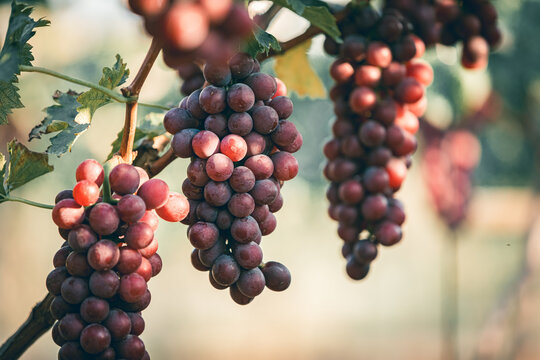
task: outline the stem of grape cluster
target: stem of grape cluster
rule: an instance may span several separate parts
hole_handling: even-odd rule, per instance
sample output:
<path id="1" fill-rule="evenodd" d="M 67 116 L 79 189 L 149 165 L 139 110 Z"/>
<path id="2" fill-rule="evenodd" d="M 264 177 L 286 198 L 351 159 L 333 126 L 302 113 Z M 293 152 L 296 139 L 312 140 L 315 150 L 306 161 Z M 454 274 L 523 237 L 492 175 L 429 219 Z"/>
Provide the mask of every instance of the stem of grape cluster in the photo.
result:
<path id="1" fill-rule="evenodd" d="M 138 96 L 143 85 L 161 49 L 161 45 L 159 41 L 154 38 L 144 60 L 131 84 L 121 90 L 124 97 L 132 99 L 126 103 L 125 121 L 123 131 L 121 144 L 119 154 L 125 162 L 132 163 L 134 158 L 133 149 L 137 122 Z"/>
<path id="2" fill-rule="evenodd" d="M 12 196 L 6 196 L 0 195 L 0 199 L 7 201 L 17 202 L 36 207 L 46 209 L 53 209 L 55 205 L 44 204 L 21 198 Z"/>
<path id="3" fill-rule="evenodd" d="M 458 320 L 459 316 L 458 301 L 459 297 L 458 288 L 458 236 L 456 230 L 452 230 L 451 236 L 444 240 L 442 249 L 441 274 L 441 283 L 442 287 L 441 298 L 441 313 L 442 317 L 441 322 L 441 360 L 453 360 L 458 359 L 459 352 L 458 341 Z"/>

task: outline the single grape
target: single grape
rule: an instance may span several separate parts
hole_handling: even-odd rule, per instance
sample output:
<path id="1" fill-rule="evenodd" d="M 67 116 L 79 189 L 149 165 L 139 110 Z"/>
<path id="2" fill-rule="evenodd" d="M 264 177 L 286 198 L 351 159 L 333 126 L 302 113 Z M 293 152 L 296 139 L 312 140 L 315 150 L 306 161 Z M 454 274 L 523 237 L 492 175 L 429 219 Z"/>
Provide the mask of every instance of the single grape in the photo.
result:
<path id="1" fill-rule="evenodd" d="M 107 203 L 102 202 L 97 204 L 91 209 L 89 217 L 89 221 L 90 225 L 95 232 L 100 235 L 109 235 L 113 233 L 117 230 L 120 220 L 117 212 L 115 207 Z"/>
<path id="2" fill-rule="evenodd" d="M 283 264 L 274 261 L 270 261 L 265 263 L 262 269 L 265 279 L 266 285 L 270 290 L 277 291 L 283 291 L 287 289 L 290 285 L 291 281 L 291 275 L 288 269 Z"/>
<path id="3" fill-rule="evenodd" d="M 147 210 L 157 209 L 165 205 L 168 200 L 169 196 L 169 188 L 167 184 L 163 181 L 159 179 L 151 179 L 144 183 L 139 189 L 137 195 L 142 198 L 145 203 Z"/>
<path id="4" fill-rule="evenodd" d="M 119 164 L 110 171 L 109 178 L 110 186 L 112 191 L 120 195 L 133 194 L 139 188 L 140 178 L 139 172 L 131 165 L 127 164 Z"/>
<path id="5" fill-rule="evenodd" d="M 189 210 L 189 202 L 185 196 L 176 192 L 169 192 L 169 198 L 165 205 L 157 209 L 156 208 L 156 213 L 163 219 L 170 222 L 177 222 L 181 221 L 187 217 Z"/>
<path id="6" fill-rule="evenodd" d="M 113 241 L 107 240 L 100 240 L 91 247 L 88 251 L 87 256 L 88 262 L 92 268 L 98 271 L 103 271 L 112 269 L 118 263 L 120 252 L 117 245 Z"/>
<path id="7" fill-rule="evenodd" d="M 225 254 L 218 257 L 215 261 L 211 269 L 212 275 L 215 281 L 221 285 L 225 286 L 229 286 L 236 282 L 240 275 L 240 269 L 238 265 L 234 259 L 230 256 Z"/>
<path id="8" fill-rule="evenodd" d="M 80 224 L 84 221 L 85 214 L 84 213 L 85 209 L 74 200 L 72 199 L 63 199 L 57 203 L 54 207 L 52 211 L 52 218 L 55 224 L 59 227 L 65 229 L 71 229 Z"/>
<path id="9" fill-rule="evenodd" d="M 253 269 L 241 271 L 240 277 L 236 283 L 236 286 L 241 293 L 248 297 L 253 298 L 260 294 L 264 290 L 265 286 L 265 277 L 262 272 L 259 268 L 253 268 Z"/>
<path id="10" fill-rule="evenodd" d="M 87 297 L 81 304 L 80 310 L 80 314 L 84 321 L 91 323 L 99 323 L 106 319 L 109 313 L 109 302 L 105 300 L 95 297 Z"/>
<path id="11" fill-rule="evenodd" d="M 134 195 L 129 194 L 122 197 L 117 204 L 116 209 L 121 220 L 127 223 L 134 223 L 138 221 L 145 215 L 146 211 L 146 206 L 144 201 L 140 196 Z"/>

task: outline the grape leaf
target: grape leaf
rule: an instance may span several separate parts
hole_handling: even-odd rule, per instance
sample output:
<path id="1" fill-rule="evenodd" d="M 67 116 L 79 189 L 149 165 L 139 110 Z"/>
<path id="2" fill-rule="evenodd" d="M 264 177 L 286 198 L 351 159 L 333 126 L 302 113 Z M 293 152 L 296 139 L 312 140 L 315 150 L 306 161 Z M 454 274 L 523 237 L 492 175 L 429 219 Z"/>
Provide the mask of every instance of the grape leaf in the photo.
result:
<path id="1" fill-rule="evenodd" d="M 65 93 L 58 91 L 52 96 L 57 104 L 45 108 L 46 116 L 41 123 L 32 129 L 29 135 L 29 140 L 40 139 L 43 134 L 59 133 L 50 139 L 51 144 L 47 149 L 47 153 L 56 155 L 59 157 L 69 151 L 79 136 L 89 128 L 93 116 L 96 110 L 112 101 L 110 97 L 94 89 L 91 89 L 81 94 L 77 93 L 71 90 Z M 111 68 L 107 67 L 103 67 L 103 75 L 99 82 L 100 85 L 108 88 L 113 89 L 125 82 L 129 74 L 126 63 L 124 63 L 120 55 L 116 55 L 116 62 Z"/>
<path id="2" fill-rule="evenodd" d="M 278 52 L 281 50 L 281 46 L 277 40 L 274 36 L 268 33 L 258 26 L 254 24 L 253 37 L 248 40 L 244 51 L 248 53 L 254 57 L 259 53 L 267 53 L 272 49 Z"/>
<path id="3" fill-rule="evenodd" d="M 49 140 L 51 144 L 47 149 L 47 153 L 60 156 L 69 151 L 71 147 L 81 133 L 85 131 L 90 125 L 90 119 L 85 112 L 79 113 L 77 109 L 81 106 L 77 99 L 80 94 L 71 90 L 65 93 L 57 90 L 53 96 L 53 100 L 57 103 L 45 109 L 46 116 L 41 123 L 32 129 L 29 135 L 29 140 L 40 139 L 42 135 L 59 132 Z"/>
<path id="4" fill-rule="evenodd" d="M 2 175 L 4 195 L 36 178 L 54 170 L 53 166 L 48 164 L 48 154 L 44 153 L 33 152 L 15 139 L 8 144 L 9 161 L 3 165 L 5 166 L 0 173 Z"/>
<path id="5" fill-rule="evenodd" d="M 137 126 L 135 136 L 133 148 L 136 149 L 146 140 L 150 140 L 155 137 L 165 133 L 165 129 L 163 125 L 163 121 L 164 113 L 149 113 Z M 111 144 L 112 148 L 108 158 L 109 159 L 115 154 L 119 151 L 122 139 L 123 131 L 120 131 L 115 141 Z"/>
<path id="6" fill-rule="evenodd" d="M 290 10 L 303 17 L 313 25 L 319 28 L 336 41 L 341 41 L 340 38 L 341 32 L 337 26 L 335 18 L 329 10 L 327 4 L 322 1 L 316 0 L 272 0 L 276 4 L 282 6 Z"/>
<path id="7" fill-rule="evenodd" d="M 31 62 L 34 58 L 31 52 L 32 46 L 27 43 L 35 33 L 34 29 L 38 27 L 48 26 L 49 21 L 42 19 L 34 20 L 30 16 L 34 8 L 12 1 L 11 13 L 4 43 L 0 53 L 0 125 L 7 124 L 7 115 L 10 114 L 12 109 L 23 107 L 18 92 L 18 88 L 13 84 L 18 82 L 19 68 L 20 65 L 31 65 Z"/>
<path id="8" fill-rule="evenodd" d="M 311 45 L 311 39 L 290 50 L 283 55 L 277 56 L 274 66 L 276 76 L 287 84 L 288 90 L 296 92 L 300 97 L 324 98 L 326 94 L 325 88 L 321 80 L 310 64 L 307 53 Z"/>
<path id="9" fill-rule="evenodd" d="M 103 75 L 99 82 L 99 85 L 106 87 L 112 90 L 124 83 L 129 75 L 129 69 L 127 69 L 127 64 L 123 62 L 122 58 L 117 53 L 116 58 L 116 62 L 112 68 L 104 67 L 103 70 Z M 94 89 L 88 90 L 90 91 L 85 92 L 79 96 L 78 100 L 81 105 L 79 112 L 83 109 L 89 109 L 89 115 L 91 118 L 97 109 L 111 102 L 111 98 L 107 95 Z"/>

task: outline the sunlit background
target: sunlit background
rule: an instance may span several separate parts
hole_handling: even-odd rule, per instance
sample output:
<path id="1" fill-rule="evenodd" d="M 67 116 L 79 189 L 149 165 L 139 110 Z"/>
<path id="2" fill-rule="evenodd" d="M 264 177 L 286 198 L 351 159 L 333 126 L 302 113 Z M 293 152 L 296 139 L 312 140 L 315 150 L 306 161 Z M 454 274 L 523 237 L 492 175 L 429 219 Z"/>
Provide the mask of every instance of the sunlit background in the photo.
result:
<path id="1" fill-rule="evenodd" d="M 449 315 L 458 322 L 460 359 L 540 359 L 540 216 L 537 191 L 540 187 L 540 88 L 539 65 L 540 3 L 535 1 L 496 0 L 505 39 L 499 51 L 491 56 L 488 70 L 473 72 L 460 69 L 457 50 L 442 47 L 429 51 L 427 58 L 436 70 L 436 79 L 429 91 L 428 119 L 438 128 L 453 126 L 482 109 L 488 116 L 475 130 L 482 146 L 482 158 L 473 178 L 475 188 L 466 220 L 452 231 L 435 211 L 422 171 L 422 155 L 426 144 L 422 141 L 403 189 L 397 194 L 406 206 L 407 215 L 402 242 L 391 248 L 382 249 L 367 278 L 359 283 L 347 278 L 335 223 L 327 215 L 326 182 L 321 173 L 324 162 L 321 146 L 331 133 L 332 103 L 327 99 L 301 99 L 291 93 L 296 108 L 292 118 L 304 136 L 304 147 L 297 153 L 301 168 L 299 177 L 282 188 L 286 206 L 277 214 L 278 229 L 263 240 L 264 259 L 284 262 L 294 275 L 290 289 L 280 294 L 267 290 L 247 307 L 236 305 L 225 291 L 221 292 L 210 286 L 206 274 L 193 269 L 189 259 L 191 248 L 186 236 L 186 226 L 162 222 L 157 233 L 164 267 L 160 275 L 151 280 L 152 303 L 144 313 L 146 328 L 142 337 L 153 359 L 439 359 L 441 351 L 442 302 L 448 278 L 443 271 L 453 251 L 457 247 L 459 312 Z M 36 10 L 37 16 L 45 16 L 53 25 L 38 30 L 32 42 L 36 66 L 47 67 L 83 79 L 98 81 L 103 66 L 111 66 L 117 53 L 121 54 L 134 74 L 150 43 L 140 20 L 119 0 L 54 0 Z M 52 258 L 62 241 L 48 211 L 10 202 L 0 206 L 0 344 L 12 334 L 27 317 L 32 306 L 46 295 L 45 279 L 52 267 Z M 104 161 L 124 120 L 124 107 L 115 103 L 97 111 L 90 128 L 64 157 L 50 159 L 56 170 L 15 191 L 15 195 L 44 203 L 52 203 L 57 192 L 73 186 L 75 166 L 87 157 Z M 52 104 L 53 91 L 84 88 L 36 73 L 20 76 L 21 96 L 26 108 L 14 111 L 9 126 L 0 127 L 0 151 L 5 152 L 5 144 L 15 136 L 36 152 L 47 148 L 47 140 L 27 142 L 29 131 L 43 118 L 42 109 Z M 178 77 L 158 59 L 139 97 L 147 103 L 174 104 L 180 100 Z M 286 10 L 268 29 L 282 41 L 302 32 L 308 24 Z M 332 60 L 323 54 L 321 37 L 314 40 L 309 59 L 329 90 L 331 83 L 327 70 Z M 22 359 L 54 359 L 58 349 L 47 332 L 23 355 Z M 180 191 L 188 161 L 178 159 L 160 175 L 176 191 Z M 9 5 L 0 5 L 0 35 L 3 40 L 9 16 Z M 271 72 L 273 59 L 262 68 Z"/>

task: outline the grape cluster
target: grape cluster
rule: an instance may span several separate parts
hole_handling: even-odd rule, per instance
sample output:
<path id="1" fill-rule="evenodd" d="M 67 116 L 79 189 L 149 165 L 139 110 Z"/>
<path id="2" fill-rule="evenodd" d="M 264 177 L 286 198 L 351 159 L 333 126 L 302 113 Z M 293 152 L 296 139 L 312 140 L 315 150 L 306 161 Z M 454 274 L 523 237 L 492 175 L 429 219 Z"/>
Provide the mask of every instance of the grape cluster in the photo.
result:
<path id="1" fill-rule="evenodd" d="M 175 68 L 179 65 L 197 60 L 204 62 L 218 58 L 225 59 L 237 49 L 238 41 L 252 34 L 253 24 L 245 7 L 242 3 L 235 3 L 231 0 L 199 0 L 193 1 L 179 0 L 175 1 L 163 0 L 129 0 L 129 5 L 133 12 L 143 16 L 146 29 L 152 36 L 160 40 L 163 44 L 163 57 L 168 66 Z"/>
<path id="2" fill-rule="evenodd" d="M 284 265 L 276 262 L 262 262 L 263 254 L 260 246 L 261 238 L 273 232 L 277 224 L 274 214 L 282 208 L 283 200 L 280 190 L 284 182 L 295 177 L 298 172 L 298 163 L 292 154 L 300 149 L 303 140 L 294 123 L 288 120 L 293 110 L 293 103 L 285 95 L 286 89 L 283 85 L 279 86 L 275 78 L 260 71 L 258 62 L 247 54 L 239 53 L 226 62 L 207 63 L 203 71 L 207 86 L 194 92 L 182 100 L 178 108 L 171 109 L 164 117 L 165 130 L 174 135 L 170 144 L 176 156 L 191 159 L 182 188 L 190 204 L 190 211 L 183 223 L 189 225 L 188 238 L 195 248 L 191 257 L 193 265 L 196 269 L 209 272 L 210 283 L 218 289 L 230 288 L 231 299 L 240 304 L 247 304 L 263 291 L 265 286 L 274 291 L 284 291 L 290 284 L 290 273 Z"/>
<path id="3" fill-rule="evenodd" d="M 150 359 L 139 336 L 143 332 L 145 324 L 140 312 L 149 305 L 151 296 L 146 283 L 161 271 L 162 261 L 157 253 L 158 243 L 154 235 L 159 223 L 158 216 L 167 221 L 176 222 L 183 220 L 189 211 L 189 203 L 182 194 L 171 192 L 166 183 L 158 179 L 150 179 L 143 169 L 122 163 L 112 169 L 107 179 L 102 166 L 95 160 L 89 159 L 81 163 L 76 170 L 77 183 L 72 190 L 64 190 L 57 195 L 52 217 L 62 237 L 66 241 L 54 256 L 53 263 L 55 269 L 47 276 L 46 285 L 48 290 L 54 297 L 49 310 L 57 322 L 53 325 L 52 334 L 54 342 L 60 346 L 58 358 L 62 360 L 83 359 Z M 100 187 L 104 182 L 103 195 L 107 202 L 100 195 Z"/>
<path id="4" fill-rule="evenodd" d="M 412 0 L 386 0 L 385 9 L 396 9 L 403 13 L 412 23 L 415 31 L 425 42 L 429 46 L 438 43 L 449 46 L 454 45 L 458 42 L 464 42 L 461 57 L 461 63 L 465 68 L 474 69 L 483 68 L 487 65 L 490 48 L 496 48 L 500 43 L 502 38 L 500 30 L 497 25 L 497 12 L 490 0 L 438 0 L 434 1 Z"/>
<path id="5" fill-rule="evenodd" d="M 412 154 L 416 149 L 417 143 L 415 135 L 419 127 L 418 117 L 422 115 L 426 108 L 425 88 L 433 81 L 433 71 L 429 64 L 419 59 L 425 49 L 423 42 L 411 32 L 411 25 L 398 11 L 388 10 L 380 14 L 370 6 L 352 10 L 347 19 L 340 24 L 344 38 L 343 44 L 339 45 L 329 38 L 325 42 L 325 49 L 331 54 L 338 54 L 338 59 L 331 65 L 330 73 L 336 83 L 329 94 L 334 103 L 335 120 L 332 126 L 333 138 L 325 144 L 323 151 L 328 160 L 323 173 L 331 183 L 327 193 L 330 217 L 339 222 L 338 235 L 345 243 L 342 249 L 343 255 L 347 260 L 346 270 L 351 279 L 360 280 L 367 275 L 371 263 L 377 255 L 377 244 L 388 246 L 396 244 L 402 237 L 401 226 L 406 217 L 401 202 L 394 198 L 394 193 L 399 190 L 406 176 Z"/>
<path id="6" fill-rule="evenodd" d="M 438 214 L 450 228 L 456 228 L 462 223 L 466 216 L 469 202 L 472 195 L 472 174 L 479 161 L 481 149 L 479 142 L 475 135 L 467 130 L 460 129 L 447 132 L 439 131 L 428 138 L 422 158 L 422 172 L 432 200 Z"/>

